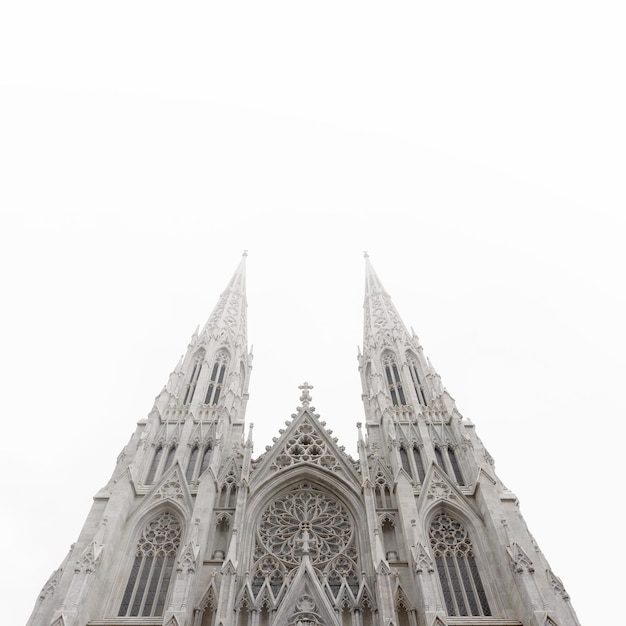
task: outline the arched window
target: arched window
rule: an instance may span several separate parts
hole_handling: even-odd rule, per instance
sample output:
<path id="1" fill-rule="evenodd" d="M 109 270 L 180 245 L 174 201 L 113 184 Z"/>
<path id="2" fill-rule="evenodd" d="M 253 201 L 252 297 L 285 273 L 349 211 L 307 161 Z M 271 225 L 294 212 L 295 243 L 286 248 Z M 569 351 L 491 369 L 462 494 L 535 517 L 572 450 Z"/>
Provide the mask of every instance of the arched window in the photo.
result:
<path id="1" fill-rule="evenodd" d="M 436 445 L 435 450 L 435 455 L 437 463 L 444 472 L 447 472 L 446 464 L 445 464 L 442 451 L 440 447 Z"/>
<path id="2" fill-rule="evenodd" d="M 400 448 L 400 455 L 402 467 L 413 481 L 413 474 L 412 469 L 410 465 L 409 457 L 406 449 L 403 444 Z"/>
<path id="3" fill-rule="evenodd" d="M 156 449 L 146 478 L 146 484 L 151 484 L 154 482 L 163 452 L 163 446 L 159 445 Z"/>
<path id="4" fill-rule="evenodd" d="M 448 614 L 454 616 L 491 616 L 490 610 L 475 560 L 473 546 L 465 529 L 462 524 L 445 513 L 441 513 L 433 519 L 429 531 L 430 542 L 434 553 L 437 570 Z"/>
<path id="5" fill-rule="evenodd" d="M 208 443 L 203 449 L 198 444 L 194 444 L 189 459 L 186 471 L 186 478 L 189 483 L 198 479 L 208 467 L 210 460 L 211 447 Z M 201 454 L 201 461 L 196 474 L 196 469 L 198 465 L 198 460 Z"/>
<path id="6" fill-rule="evenodd" d="M 398 367 L 394 357 L 392 354 L 387 354 L 384 359 L 384 366 L 386 379 L 388 387 L 392 400 L 393 406 L 403 406 L 407 404 L 403 389 Z"/>
<path id="7" fill-rule="evenodd" d="M 455 450 L 449 445 L 447 450 L 448 456 L 457 484 L 461 486 L 465 484 L 463 476 L 456 455 Z"/>
<path id="8" fill-rule="evenodd" d="M 418 476 L 420 483 L 423 483 L 425 478 L 425 470 L 421 454 L 419 447 L 416 444 L 413 448 L 413 456 Z"/>
<path id="9" fill-rule="evenodd" d="M 199 472 L 197 477 L 199 477 L 205 472 L 209 465 L 211 457 L 211 445 L 207 444 L 204 448 Z"/>
<path id="10" fill-rule="evenodd" d="M 198 445 L 194 445 L 191 452 L 186 471 L 186 479 L 189 483 L 193 480 L 194 476 L 195 467 L 196 465 L 199 452 L 199 448 Z"/>
<path id="11" fill-rule="evenodd" d="M 204 403 L 212 405 L 216 405 L 219 400 L 220 394 L 222 390 L 225 377 L 226 369 L 228 362 L 228 355 L 224 350 L 217 352 L 214 364 L 211 370 L 209 383 Z"/>
<path id="12" fill-rule="evenodd" d="M 425 392 L 425 388 L 422 382 L 418 371 L 417 364 L 417 360 L 412 356 L 407 356 L 409 370 L 413 384 L 419 403 L 423 406 L 427 406 L 427 402 Z"/>
<path id="13" fill-rule="evenodd" d="M 169 512 L 164 512 L 148 523 L 138 542 L 134 561 L 118 614 L 119 617 L 154 616 L 161 616 L 163 613 L 181 536 L 181 524 L 177 517 Z"/>
<path id="14" fill-rule="evenodd" d="M 165 461 L 164 465 L 163 470 L 164 471 L 171 466 L 174 460 L 176 452 L 177 446 L 174 444 L 169 447 Z"/>
<path id="15" fill-rule="evenodd" d="M 186 390 L 185 396 L 184 397 L 183 404 L 187 404 L 192 402 L 196 387 L 200 374 L 202 368 L 204 356 L 204 352 L 202 350 L 195 358 L 194 364 Z"/>
<path id="16" fill-rule="evenodd" d="M 465 482 L 461 470 L 454 448 L 448 445 L 443 447 L 437 446 L 435 448 L 435 454 L 437 462 L 441 468 L 450 476 L 454 476 L 455 480 L 459 486 L 464 486 Z"/>

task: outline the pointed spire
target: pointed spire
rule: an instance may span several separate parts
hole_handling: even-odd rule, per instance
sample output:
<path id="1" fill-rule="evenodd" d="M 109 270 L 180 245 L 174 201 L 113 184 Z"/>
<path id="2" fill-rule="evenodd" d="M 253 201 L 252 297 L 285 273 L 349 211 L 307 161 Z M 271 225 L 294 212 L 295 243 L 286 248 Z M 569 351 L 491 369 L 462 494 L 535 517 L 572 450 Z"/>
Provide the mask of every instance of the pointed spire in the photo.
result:
<path id="1" fill-rule="evenodd" d="M 364 253 L 366 269 L 365 292 L 366 297 L 375 293 L 381 292 L 388 295 L 383 286 L 371 263 L 368 251 Z"/>
<path id="2" fill-rule="evenodd" d="M 365 252 L 365 289 L 364 312 L 364 352 L 378 347 L 391 346 L 397 339 L 401 338 L 410 343 L 410 336 L 381 281 L 374 269 L 369 258 L 369 254 Z"/>
<path id="3" fill-rule="evenodd" d="M 200 336 L 208 340 L 215 339 L 242 345 L 244 349 L 247 344 L 247 331 L 246 310 L 247 306 L 246 293 L 246 265 L 247 251 L 244 250 L 240 263 L 226 287 L 203 329 Z"/>
<path id="4" fill-rule="evenodd" d="M 245 274 L 246 264 L 246 259 L 248 255 L 248 251 L 244 249 L 240 262 L 227 287 L 226 292 L 230 289 L 237 290 L 245 295 L 246 287 L 246 278 Z"/>

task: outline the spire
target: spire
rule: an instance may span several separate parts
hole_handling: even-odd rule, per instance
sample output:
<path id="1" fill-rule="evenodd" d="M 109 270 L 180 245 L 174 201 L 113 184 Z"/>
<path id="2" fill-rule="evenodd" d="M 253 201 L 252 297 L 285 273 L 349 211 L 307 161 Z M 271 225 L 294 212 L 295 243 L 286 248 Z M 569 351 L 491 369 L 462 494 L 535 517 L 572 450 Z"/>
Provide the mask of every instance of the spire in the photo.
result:
<path id="1" fill-rule="evenodd" d="M 375 293 L 382 292 L 388 295 L 383 286 L 370 261 L 369 252 L 364 252 L 365 263 L 366 267 L 365 282 L 365 292 L 366 298 L 370 295 Z"/>
<path id="2" fill-rule="evenodd" d="M 246 263 L 247 253 L 245 249 L 239 264 L 232 277 L 228 283 L 212 313 L 204 327 L 200 336 L 205 340 L 217 339 L 224 343 L 233 343 L 234 345 L 246 347 L 247 343 L 247 325 L 246 310 L 247 306 L 246 293 Z"/>
<path id="3" fill-rule="evenodd" d="M 365 289 L 364 312 L 364 350 L 368 351 L 385 346 L 394 345 L 397 339 L 401 339 L 410 344 L 410 336 L 381 281 L 374 269 L 369 258 L 369 254 L 365 251 Z"/>

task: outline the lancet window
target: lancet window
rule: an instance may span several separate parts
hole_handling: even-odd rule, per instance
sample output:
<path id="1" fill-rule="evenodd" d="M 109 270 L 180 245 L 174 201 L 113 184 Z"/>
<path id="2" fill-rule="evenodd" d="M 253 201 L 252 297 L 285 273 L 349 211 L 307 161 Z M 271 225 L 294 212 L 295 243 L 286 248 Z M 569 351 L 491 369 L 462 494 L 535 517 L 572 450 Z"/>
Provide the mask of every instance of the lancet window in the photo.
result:
<path id="1" fill-rule="evenodd" d="M 410 455 L 405 445 L 402 445 L 399 450 L 402 467 L 412 480 L 415 480 L 416 476 L 420 483 L 423 483 L 425 476 L 425 470 L 420 449 L 416 443 L 411 449 L 412 454 Z"/>
<path id="2" fill-rule="evenodd" d="M 453 476 L 458 485 L 463 486 L 465 483 L 463 475 L 454 448 L 448 445 L 449 446 L 435 446 L 435 454 L 437 462 L 440 466 L 448 475 Z"/>
<path id="3" fill-rule="evenodd" d="M 193 368 L 186 389 L 183 404 L 187 404 L 192 402 L 195 392 L 197 384 L 201 371 L 203 365 L 204 353 L 202 350 L 195 358 Z"/>
<path id="4" fill-rule="evenodd" d="M 211 451 L 211 446 L 208 444 L 203 447 L 198 444 L 194 444 L 191 451 L 186 470 L 186 478 L 189 484 L 200 477 L 208 467 L 210 461 Z"/>
<path id="5" fill-rule="evenodd" d="M 430 542 L 434 553 L 437 571 L 448 614 L 455 616 L 491 616 L 486 594 L 479 573 L 475 558 L 474 549 L 467 532 L 463 525 L 457 520 L 445 513 L 441 513 L 433 519 L 429 531 Z"/>
<path id="6" fill-rule="evenodd" d="M 223 350 L 220 350 L 216 355 L 214 363 L 210 373 L 210 378 L 204 402 L 205 404 L 214 405 L 218 403 L 223 387 L 225 378 L 226 370 L 229 358 L 227 353 Z"/>
<path id="7" fill-rule="evenodd" d="M 160 463 L 163 453 L 163 445 L 158 445 L 155 450 L 153 456 L 150 467 L 148 471 L 146 478 L 146 484 L 151 484 L 154 482 Z"/>
<path id="8" fill-rule="evenodd" d="M 407 404 L 406 399 L 402 385 L 400 374 L 395 358 L 392 354 L 387 354 L 383 359 L 387 384 L 392 401 L 393 406 L 403 406 Z"/>
<path id="9" fill-rule="evenodd" d="M 400 454 L 401 464 L 403 468 L 412 480 L 413 478 L 413 472 L 410 463 L 408 453 L 405 446 L 401 446 L 399 450 Z"/>
<path id="10" fill-rule="evenodd" d="M 427 406 L 427 403 L 425 389 L 419 373 L 415 357 L 407 355 L 409 370 L 418 401 L 423 406 Z"/>
<path id="11" fill-rule="evenodd" d="M 178 551 L 182 532 L 180 522 L 176 516 L 169 512 L 164 512 L 149 522 L 143 531 L 138 542 L 134 560 L 118 614 L 120 617 L 153 616 L 161 616 L 163 613 Z"/>
<path id="12" fill-rule="evenodd" d="M 425 469 L 420 448 L 416 444 L 413 447 L 413 457 L 419 481 L 423 484 L 425 477 Z"/>

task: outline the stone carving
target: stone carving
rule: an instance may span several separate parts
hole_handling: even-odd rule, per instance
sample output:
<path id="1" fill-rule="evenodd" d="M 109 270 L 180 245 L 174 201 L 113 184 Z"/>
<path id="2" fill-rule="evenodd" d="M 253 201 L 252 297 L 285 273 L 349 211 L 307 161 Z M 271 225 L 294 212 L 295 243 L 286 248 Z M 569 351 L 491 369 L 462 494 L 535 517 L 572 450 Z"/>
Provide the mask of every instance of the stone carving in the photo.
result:
<path id="1" fill-rule="evenodd" d="M 289 567 L 293 567 L 299 564 L 305 547 L 314 565 L 324 565 L 334 557 L 347 551 L 353 543 L 353 525 L 347 510 L 336 500 L 306 483 L 302 483 L 298 488 L 275 499 L 264 512 L 259 525 L 258 536 L 260 543 L 268 553 L 275 555 Z"/>
<path id="2" fill-rule="evenodd" d="M 284 443 L 281 453 L 276 456 L 275 463 L 278 468 L 282 468 L 304 462 L 313 463 L 329 469 L 336 469 L 339 465 L 338 461 L 334 455 L 330 453 L 324 440 L 319 434 L 309 420 L 304 419 L 292 435 Z"/>
<path id="3" fill-rule="evenodd" d="M 426 493 L 428 499 L 439 500 L 439 499 L 450 500 L 456 499 L 456 495 L 450 486 L 439 476 L 435 474 L 433 481 L 429 484 L 427 494 Z"/>
<path id="4" fill-rule="evenodd" d="M 531 560 L 523 549 L 517 543 L 513 542 L 510 548 L 507 549 L 510 557 L 513 563 L 514 568 L 516 572 L 520 573 L 527 571 L 532 574 L 535 571 Z"/>
<path id="5" fill-rule="evenodd" d="M 155 499 L 164 499 L 177 500 L 183 498 L 183 490 L 180 482 L 176 479 L 170 480 L 163 483 L 155 495 Z"/>

